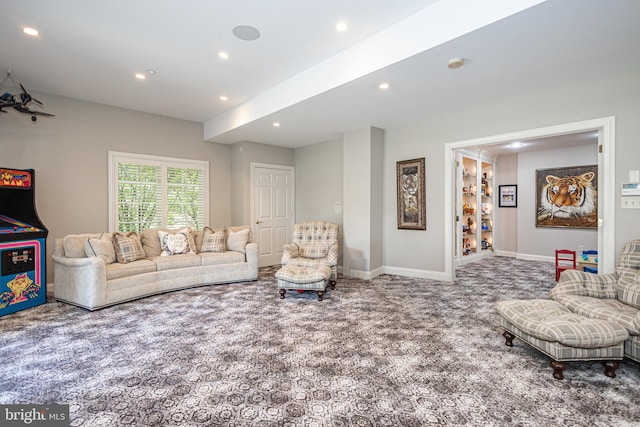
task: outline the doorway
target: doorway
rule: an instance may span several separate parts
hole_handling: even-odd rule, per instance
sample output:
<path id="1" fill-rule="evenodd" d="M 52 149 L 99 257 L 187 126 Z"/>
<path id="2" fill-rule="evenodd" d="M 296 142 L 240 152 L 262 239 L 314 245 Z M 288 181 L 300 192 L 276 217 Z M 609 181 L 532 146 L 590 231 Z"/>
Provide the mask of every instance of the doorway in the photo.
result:
<path id="1" fill-rule="evenodd" d="M 597 119 L 523 131 L 445 144 L 445 273 L 453 281 L 455 277 L 455 242 L 456 238 L 455 207 L 455 153 L 457 149 L 472 147 L 483 147 L 510 142 L 550 137 L 581 132 L 598 131 L 598 169 L 599 173 L 598 188 L 598 249 L 602 272 L 612 272 L 615 264 L 615 175 L 615 117 L 609 117 Z"/>
<path id="2" fill-rule="evenodd" d="M 294 216 L 293 210 L 294 202 L 294 168 L 289 166 L 254 163 L 252 161 L 250 170 L 251 188 L 251 222 L 253 239 L 258 245 L 258 267 L 276 265 L 280 263 L 284 244 L 291 241 Z"/>

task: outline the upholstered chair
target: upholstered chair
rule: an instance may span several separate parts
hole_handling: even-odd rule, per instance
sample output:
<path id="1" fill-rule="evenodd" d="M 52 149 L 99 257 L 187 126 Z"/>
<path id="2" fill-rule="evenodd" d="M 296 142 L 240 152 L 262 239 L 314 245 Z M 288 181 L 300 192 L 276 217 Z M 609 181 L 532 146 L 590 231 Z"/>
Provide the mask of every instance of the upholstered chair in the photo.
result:
<path id="1" fill-rule="evenodd" d="M 307 267 L 322 266 L 329 266 L 331 270 L 330 282 L 334 287 L 337 280 L 337 265 L 340 254 L 338 234 L 340 227 L 336 224 L 324 221 L 314 221 L 294 224 L 292 243 L 283 245 L 283 255 L 281 261 L 282 266 L 289 265 L 294 265 Z"/>

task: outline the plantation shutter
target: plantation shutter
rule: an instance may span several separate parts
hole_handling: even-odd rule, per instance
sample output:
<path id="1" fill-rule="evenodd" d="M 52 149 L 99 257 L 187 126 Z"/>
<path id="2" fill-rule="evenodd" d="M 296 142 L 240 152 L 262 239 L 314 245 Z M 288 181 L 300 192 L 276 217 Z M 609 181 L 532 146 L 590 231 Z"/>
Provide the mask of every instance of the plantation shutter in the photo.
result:
<path id="1" fill-rule="evenodd" d="M 118 163 L 118 231 L 126 232 L 131 231 L 138 231 L 148 228 L 157 228 L 162 225 L 161 208 L 162 195 L 161 174 L 161 168 L 157 166 L 128 163 Z"/>
<path id="2" fill-rule="evenodd" d="M 110 152 L 109 156 L 110 190 L 110 230 L 123 232 L 134 231 L 138 232 L 151 228 L 177 228 L 190 227 L 194 229 L 202 229 L 208 222 L 208 162 L 204 161 L 179 159 L 155 156 Z"/>
<path id="3" fill-rule="evenodd" d="M 204 175 L 203 170 L 198 169 L 167 167 L 167 225 L 171 228 L 191 227 L 194 229 L 200 229 L 204 227 L 204 205 L 201 203 L 193 203 L 194 200 L 203 200 L 204 196 Z"/>

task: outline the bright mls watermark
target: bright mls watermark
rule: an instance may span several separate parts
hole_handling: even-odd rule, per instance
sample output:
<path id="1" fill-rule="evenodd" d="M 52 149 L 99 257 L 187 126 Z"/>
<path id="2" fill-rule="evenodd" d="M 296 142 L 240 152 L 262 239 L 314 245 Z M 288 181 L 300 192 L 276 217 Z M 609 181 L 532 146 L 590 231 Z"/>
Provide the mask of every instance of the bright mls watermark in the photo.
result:
<path id="1" fill-rule="evenodd" d="M 17 426 L 62 427 L 69 427 L 69 404 L 63 404 L 38 405 L 22 404 L 15 404 L 13 405 L 0 405 L 0 426 L 7 427 Z"/>

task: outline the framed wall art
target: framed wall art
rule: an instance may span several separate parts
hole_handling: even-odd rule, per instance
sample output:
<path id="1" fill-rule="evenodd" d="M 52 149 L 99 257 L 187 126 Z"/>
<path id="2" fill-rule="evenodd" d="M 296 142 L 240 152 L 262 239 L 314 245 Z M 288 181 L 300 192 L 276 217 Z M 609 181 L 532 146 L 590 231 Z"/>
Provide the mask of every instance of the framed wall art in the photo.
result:
<path id="1" fill-rule="evenodd" d="M 536 227 L 550 227 L 597 228 L 597 208 L 598 166 L 594 165 L 582 166 L 561 167 L 536 170 Z"/>
<path id="2" fill-rule="evenodd" d="M 397 217 L 398 229 L 403 229 L 426 230 L 426 212 L 425 189 L 425 158 L 421 158 L 412 160 L 400 161 L 397 162 Z"/>
<path id="3" fill-rule="evenodd" d="M 499 207 L 517 207 L 517 185 L 499 185 Z"/>

